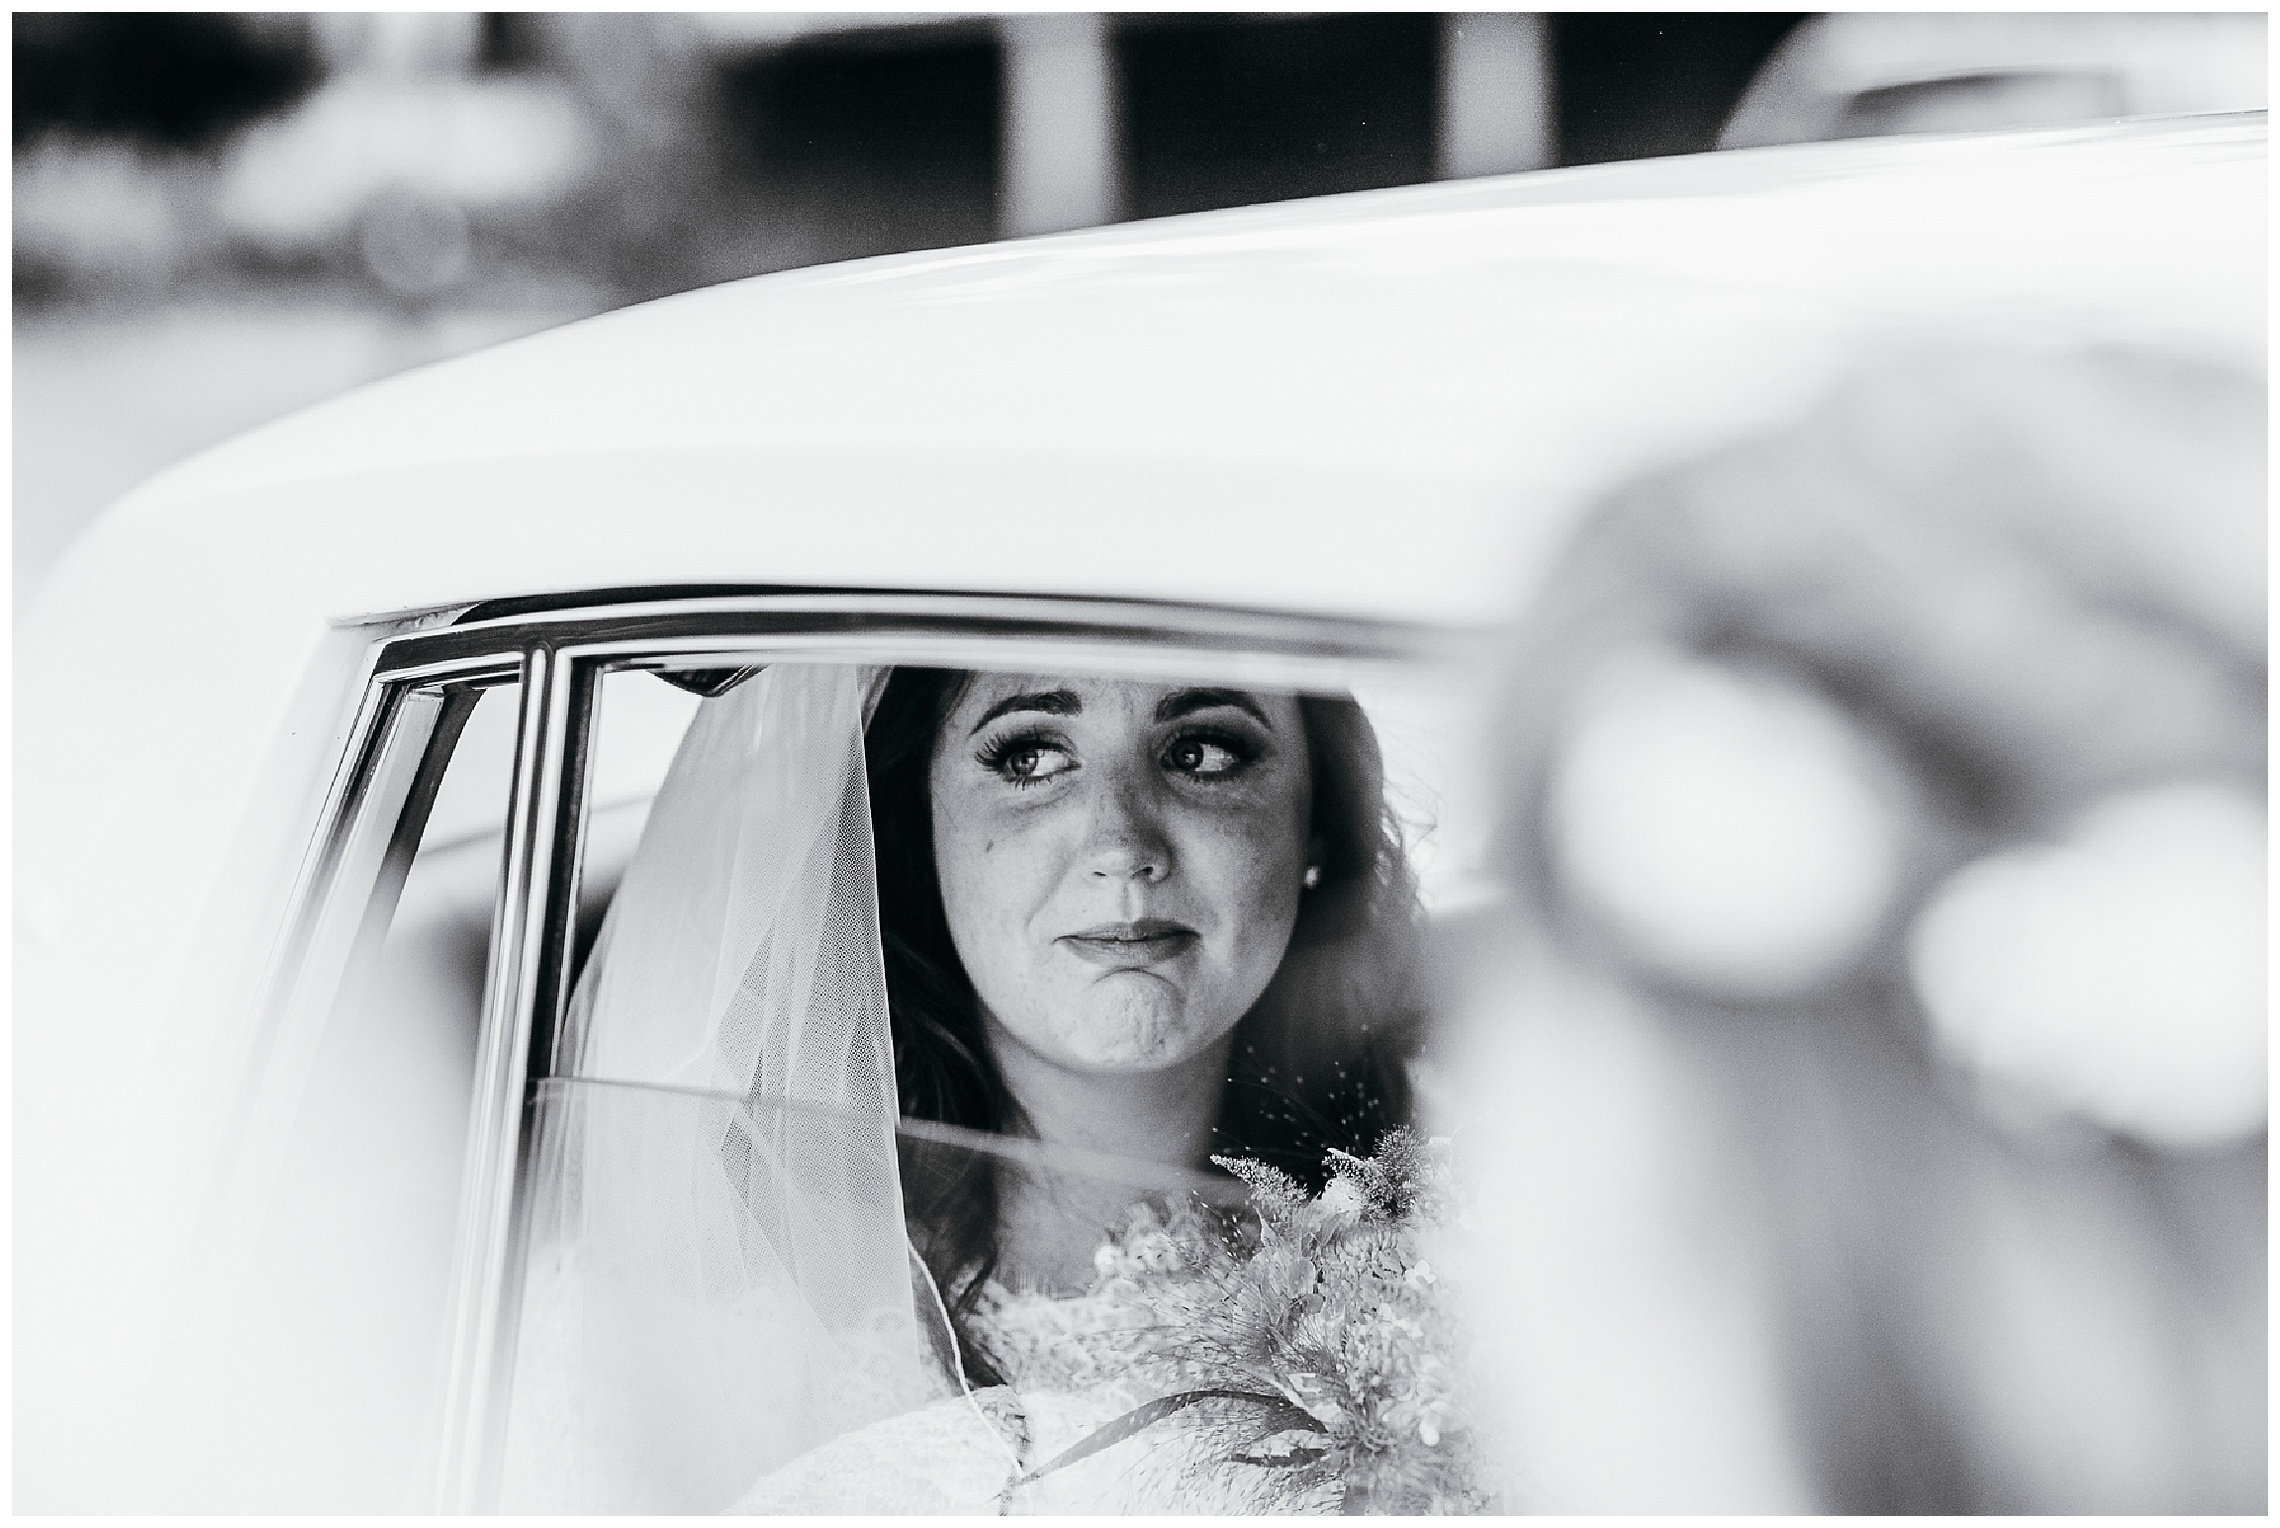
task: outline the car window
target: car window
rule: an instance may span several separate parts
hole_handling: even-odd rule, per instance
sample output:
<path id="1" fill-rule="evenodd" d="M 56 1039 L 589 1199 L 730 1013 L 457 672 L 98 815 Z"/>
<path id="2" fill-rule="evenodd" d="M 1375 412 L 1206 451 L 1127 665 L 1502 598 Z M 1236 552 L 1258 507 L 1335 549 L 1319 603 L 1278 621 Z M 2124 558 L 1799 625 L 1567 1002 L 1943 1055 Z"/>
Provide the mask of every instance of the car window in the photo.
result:
<path id="1" fill-rule="evenodd" d="M 1275 664 L 1250 655 L 1187 671 L 1127 653 L 1115 669 L 961 669 L 776 661 L 689 677 L 621 668 L 598 682 L 579 883 L 576 973 L 546 1074 L 536 1074 L 500 1441 L 492 1476 L 501 1510 L 719 1511 L 829 1432 L 924 1390 L 926 1310 L 914 1310 L 912 1175 L 991 1173 L 993 1132 L 928 1094 L 927 1072 L 889 1038 L 888 1011 L 954 961 L 975 990 L 1013 994 L 1102 970 L 1211 963 L 1278 916 L 1278 932 L 1225 960 L 1229 1069 L 1337 1122 L 1321 1140 L 1228 1109 L 1229 1150 L 1368 1148 L 1406 1106 L 1404 1062 L 1425 1020 L 1422 943 L 1434 920 L 1461 916 L 1496 893 L 1486 871 L 1487 815 L 1469 675 L 1384 665 L 1349 687 L 1259 682 Z M 1039 964 L 998 943 L 1014 924 L 1042 934 Z M 929 894 L 955 929 L 913 923 Z M 1281 1002 L 1281 1029 L 1256 1018 Z"/>

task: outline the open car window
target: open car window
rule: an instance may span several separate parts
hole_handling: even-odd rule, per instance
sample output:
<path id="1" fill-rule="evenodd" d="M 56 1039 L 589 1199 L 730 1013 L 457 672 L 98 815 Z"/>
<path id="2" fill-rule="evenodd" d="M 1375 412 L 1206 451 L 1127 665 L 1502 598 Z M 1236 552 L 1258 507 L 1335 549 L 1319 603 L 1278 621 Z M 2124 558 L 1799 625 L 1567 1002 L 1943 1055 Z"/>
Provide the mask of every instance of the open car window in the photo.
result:
<path id="1" fill-rule="evenodd" d="M 1216 1001 L 1230 1089 L 1219 1148 L 1319 1177 L 1330 1149 L 1366 1152 L 1409 1112 L 1408 1072 L 1426 1019 L 1421 952 L 1434 919 L 1460 918 L 1488 898 L 1485 797 L 1466 676 L 1427 664 L 1377 664 L 1354 686 L 1306 685 L 1306 668 L 1252 652 L 1200 663 L 1132 647 L 1104 671 L 1009 652 L 989 669 L 752 659 L 703 676 L 709 697 L 632 666 L 596 678 L 571 976 L 543 1071 L 535 1070 L 480 1485 L 502 1510 L 721 1511 L 819 1447 L 911 1415 L 977 1384 L 960 1361 L 968 1321 L 939 1206 L 980 1184 L 1049 1183 L 1088 1259 L 1136 1204 L 1242 1204 L 1235 1177 L 1041 1146 L 1022 1121 L 971 1108 L 898 1031 L 934 1022 L 918 994 L 942 977 L 993 993 L 1058 992 L 1005 1023 L 1073 1026 L 1020 1041 L 978 1030 L 978 1044 L 1094 1045 L 1080 1009 L 1093 987 L 1221 979 L 1213 964 L 1248 967 Z M 1026 954 L 1011 923 L 1040 936 Z"/>

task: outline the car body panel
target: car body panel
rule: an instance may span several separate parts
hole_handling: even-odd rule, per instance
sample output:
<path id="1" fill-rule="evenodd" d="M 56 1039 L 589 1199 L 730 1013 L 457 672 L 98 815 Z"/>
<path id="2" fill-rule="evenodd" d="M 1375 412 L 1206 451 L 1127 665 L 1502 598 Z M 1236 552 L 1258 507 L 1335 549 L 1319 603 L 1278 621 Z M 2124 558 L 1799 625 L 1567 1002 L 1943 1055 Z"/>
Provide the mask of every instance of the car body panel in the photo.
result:
<path id="1" fill-rule="evenodd" d="M 327 618 L 581 585 L 720 581 L 1163 597 L 1444 620 L 1501 618 L 1517 579 L 1584 493 L 1618 473 L 1781 407 L 1834 344 L 1918 320 L 2232 344 L 2261 307 L 2261 115 L 2014 135 L 1820 145 L 1371 193 L 762 277 L 603 316 L 372 386 L 210 451 L 131 496 L 82 559 L 119 565 L 187 523 L 202 587 L 224 586 L 249 549 Z M 1399 562 L 1348 556 L 1401 524 Z"/>

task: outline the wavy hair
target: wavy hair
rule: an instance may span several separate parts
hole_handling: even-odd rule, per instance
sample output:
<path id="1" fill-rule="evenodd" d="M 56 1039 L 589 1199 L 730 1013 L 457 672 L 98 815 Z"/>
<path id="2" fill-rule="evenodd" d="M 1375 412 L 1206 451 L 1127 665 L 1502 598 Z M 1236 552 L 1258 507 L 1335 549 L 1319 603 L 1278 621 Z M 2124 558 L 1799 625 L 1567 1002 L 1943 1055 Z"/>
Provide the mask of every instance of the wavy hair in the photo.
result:
<path id="1" fill-rule="evenodd" d="M 1235 1027 L 1212 1153 L 1261 1159 L 1318 1190 L 1326 1183 L 1329 1148 L 1369 1154 L 1385 1130 L 1408 1119 L 1410 1100 L 1402 1059 L 1414 1040 L 1420 930 L 1416 885 L 1384 795 L 1382 762 L 1373 729 L 1351 698 L 1304 696 L 1299 702 L 1312 782 L 1312 831 L 1320 844 L 1319 881 L 1304 897 L 1283 962 L 1260 997 Z M 929 770 L 937 734 L 971 676 L 963 671 L 901 667 L 891 677 L 865 736 L 885 971 L 901 1112 L 908 1117 L 996 1133 L 1020 1133 L 1024 1121 L 985 1040 L 977 996 L 953 945 L 934 863 Z M 900 1151 L 906 1215 L 915 1245 L 944 1294 L 966 1369 L 987 1383 L 1001 1379 L 967 1334 L 971 1312 L 998 1260 L 996 1177 L 966 1158 L 904 1138 Z"/>

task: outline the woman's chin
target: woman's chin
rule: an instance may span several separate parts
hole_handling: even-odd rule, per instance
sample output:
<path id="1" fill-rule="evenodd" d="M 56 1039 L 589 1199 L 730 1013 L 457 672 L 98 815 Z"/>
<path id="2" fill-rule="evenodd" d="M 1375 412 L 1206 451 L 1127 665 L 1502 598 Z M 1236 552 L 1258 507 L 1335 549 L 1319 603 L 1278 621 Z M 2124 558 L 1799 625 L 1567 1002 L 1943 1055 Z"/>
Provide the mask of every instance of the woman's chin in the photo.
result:
<path id="1" fill-rule="evenodd" d="M 1065 1053 L 1080 1067 L 1109 1071 L 1143 1071 L 1164 1069 L 1187 1061 L 1204 1048 L 1210 1037 L 1196 1034 L 1181 995 L 1153 978 L 1136 973 L 1120 973 L 1101 982 L 1074 1007 L 1073 1019 L 1057 1036 Z"/>

